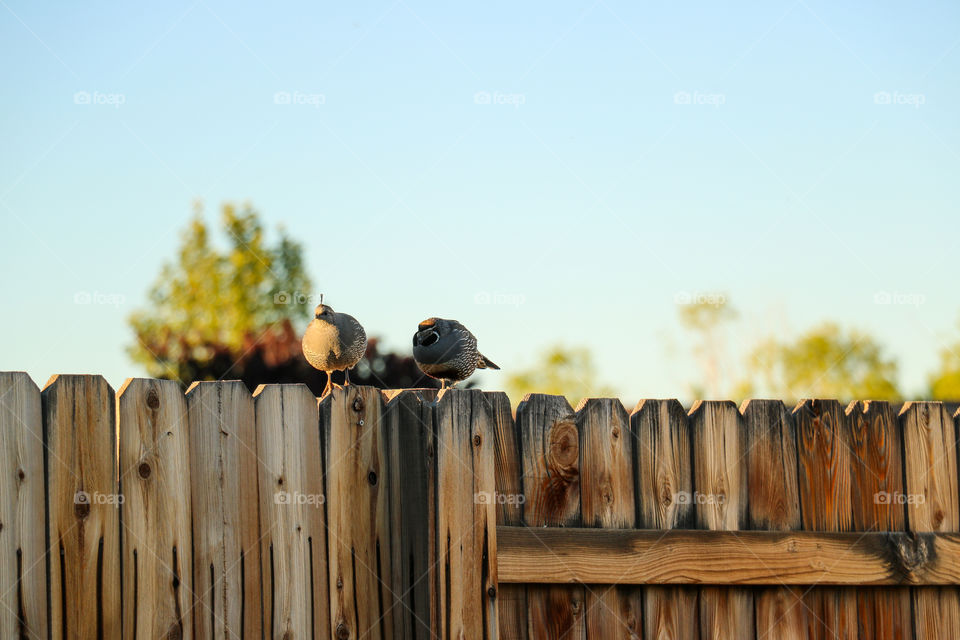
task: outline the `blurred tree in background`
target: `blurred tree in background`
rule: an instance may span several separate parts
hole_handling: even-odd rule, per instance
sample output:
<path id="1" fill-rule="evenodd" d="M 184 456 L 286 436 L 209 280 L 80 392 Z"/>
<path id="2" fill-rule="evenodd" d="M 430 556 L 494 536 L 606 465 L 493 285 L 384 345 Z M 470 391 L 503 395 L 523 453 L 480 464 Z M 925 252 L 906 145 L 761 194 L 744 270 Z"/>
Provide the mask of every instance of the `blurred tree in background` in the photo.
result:
<path id="1" fill-rule="evenodd" d="M 929 376 L 929 392 L 932 400 L 940 400 L 955 401 L 960 400 L 960 344 L 953 344 L 940 350 L 940 368 Z"/>
<path id="2" fill-rule="evenodd" d="M 555 345 L 542 352 L 536 362 L 531 368 L 511 374 L 506 380 L 507 393 L 514 402 L 519 402 L 527 393 L 540 393 L 565 396 L 574 408 L 580 399 L 591 397 L 612 397 L 616 395 L 615 391 L 609 387 L 596 382 L 597 376 L 591 353 L 587 348 L 570 348 L 559 345 Z"/>
<path id="3" fill-rule="evenodd" d="M 690 391 L 695 398 L 720 398 L 730 393 L 729 381 L 732 376 L 728 375 L 726 369 L 731 362 L 727 354 L 725 335 L 727 326 L 739 316 L 724 294 L 699 295 L 694 299 L 687 301 L 679 307 L 680 324 L 697 337 L 693 345 L 693 356 L 701 370 L 703 376 L 701 381 L 690 385 Z"/>
<path id="4" fill-rule="evenodd" d="M 796 401 L 802 398 L 834 398 L 847 401 L 855 399 L 896 400 L 901 396 L 896 383 L 898 367 L 896 360 L 886 355 L 882 346 L 871 336 L 855 330 L 845 331 L 835 324 L 827 322 L 811 330 L 789 343 L 772 338 L 760 344 L 750 356 L 750 372 L 773 397 Z M 744 386 L 747 393 L 755 393 L 754 383 Z"/>
<path id="5" fill-rule="evenodd" d="M 189 383 L 195 380 L 240 379 L 252 390 L 261 383 L 304 382 L 318 395 L 324 388 L 327 376 L 310 367 L 302 355 L 300 339 L 318 299 L 308 294 L 313 289 L 304 264 L 302 246 L 280 229 L 277 243 L 269 245 L 257 212 L 248 206 L 239 209 L 227 203 L 222 209 L 222 227 L 228 245 L 222 250 L 217 247 L 199 208 L 184 234 L 175 261 L 164 266 L 148 294 L 149 308 L 136 311 L 129 319 L 137 340 L 128 350 L 133 360 L 144 365 L 151 376 Z M 412 357 L 380 351 L 378 339 L 370 337 L 366 355 L 351 375 L 351 382 L 391 388 L 440 385 L 422 375 Z"/>

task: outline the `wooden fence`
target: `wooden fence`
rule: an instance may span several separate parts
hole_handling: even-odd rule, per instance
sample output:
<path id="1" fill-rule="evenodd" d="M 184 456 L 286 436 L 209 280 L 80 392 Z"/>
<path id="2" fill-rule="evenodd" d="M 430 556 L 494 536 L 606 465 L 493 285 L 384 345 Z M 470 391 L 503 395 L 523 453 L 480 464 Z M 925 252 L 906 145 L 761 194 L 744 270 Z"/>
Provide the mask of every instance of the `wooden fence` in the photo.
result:
<path id="1" fill-rule="evenodd" d="M 506 395 L 477 391 L 378 390 L 354 385 L 318 401 L 303 385 L 267 385 L 250 394 L 240 382 L 200 382 L 183 391 L 174 381 L 129 379 L 116 394 L 100 376 L 55 376 L 42 391 L 24 373 L 0 373 L 0 638 L 274 638 L 285 639 L 557 638 L 600 640 L 620 638 L 960 638 L 960 502 L 958 498 L 957 421 L 941 403 L 907 403 L 899 411 L 885 403 L 812 400 L 789 410 L 779 401 L 700 402 L 687 413 L 676 400 L 644 400 L 629 415 L 617 399 L 588 399 L 575 411 L 559 396 L 529 395 L 513 414 Z"/>

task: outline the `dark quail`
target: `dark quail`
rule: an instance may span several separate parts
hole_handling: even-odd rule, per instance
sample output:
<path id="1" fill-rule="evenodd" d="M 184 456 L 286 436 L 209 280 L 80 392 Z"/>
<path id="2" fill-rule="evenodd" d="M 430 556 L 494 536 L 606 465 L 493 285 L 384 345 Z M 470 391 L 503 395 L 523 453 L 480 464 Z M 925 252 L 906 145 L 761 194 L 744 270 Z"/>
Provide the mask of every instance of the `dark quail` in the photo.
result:
<path id="1" fill-rule="evenodd" d="M 367 341 L 364 329 L 354 317 L 344 313 L 337 313 L 330 307 L 321 303 L 315 308 L 314 319 L 309 323 L 302 340 L 302 350 L 307 361 L 315 368 L 327 373 L 328 379 L 323 394 L 329 393 L 332 387 L 332 372 L 340 370 L 345 371 L 345 385 L 349 385 L 349 369 L 356 365 L 365 353 Z"/>
<path id="2" fill-rule="evenodd" d="M 452 386 L 472 375 L 477 368 L 500 370 L 498 366 L 478 352 L 476 337 L 458 321 L 438 318 L 430 318 L 418 324 L 418 329 L 413 338 L 413 354 L 418 367 L 428 376 L 442 381 L 441 389 L 446 388 L 448 381 Z"/>

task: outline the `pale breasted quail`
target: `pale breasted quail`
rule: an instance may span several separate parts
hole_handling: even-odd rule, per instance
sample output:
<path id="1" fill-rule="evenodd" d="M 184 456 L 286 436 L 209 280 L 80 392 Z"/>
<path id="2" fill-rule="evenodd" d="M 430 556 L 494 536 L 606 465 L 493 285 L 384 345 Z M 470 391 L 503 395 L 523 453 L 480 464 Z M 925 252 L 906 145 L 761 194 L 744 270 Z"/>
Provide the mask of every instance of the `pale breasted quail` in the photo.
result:
<path id="1" fill-rule="evenodd" d="M 500 370 L 498 366 L 478 351 L 476 337 L 458 321 L 438 318 L 430 318 L 418 324 L 418 329 L 413 338 L 413 354 L 418 367 L 428 376 L 442 381 L 441 389 L 446 388 L 448 381 L 452 386 L 472 375 L 477 368 Z"/>
<path id="2" fill-rule="evenodd" d="M 349 385 L 349 369 L 355 366 L 364 355 L 366 350 L 367 340 L 364 329 L 354 317 L 344 313 L 338 313 L 322 302 L 314 310 L 314 319 L 309 323 L 302 340 L 302 350 L 307 361 L 315 368 L 327 373 L 328 379 L 323 394 L 329 393 L 332 387 L 332 372 L 340 370 L 345 371 L 345 385 Z"/>

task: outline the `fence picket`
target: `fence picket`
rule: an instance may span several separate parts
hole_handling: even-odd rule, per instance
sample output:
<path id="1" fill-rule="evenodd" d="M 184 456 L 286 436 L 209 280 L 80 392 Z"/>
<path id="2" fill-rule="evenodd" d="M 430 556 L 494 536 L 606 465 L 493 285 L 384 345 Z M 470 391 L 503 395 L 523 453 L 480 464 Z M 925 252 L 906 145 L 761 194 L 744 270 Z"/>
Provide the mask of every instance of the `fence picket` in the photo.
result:
<path id="1" fill-rule="evenodd" d="M 636 443 L 636 494 L 640 528 L 657 529 L 692 528 L 694 523 L 693 504 L 685 498 L 693 493 L 693 474 L 691 448 L 692 437 L 686 411 L 677 400 L 641 400 L 631 416 L 631 427 Z M 696 588 L 681 586 L 652 586 L 643 587 L 643 607 L 644 637 L 650 640 L 677 640 L 697 637 L 699 633 L 698 593 Z"/>
<path id="2" fill-rule="evenodd" d="M 530 393 L 517 407 L 517 426 L 522 456 L 522 483 L 525 500 L 523 511 L 523 524 L 529 527 L 562 526 L 577 526 L 580 522 L 580 475 L 579 458 L 580 439 L 574 411 L 564 397 Z M 529 637 L 533 640 L 585 640 L 584 609 L 584 587 L 571 585 L 531 586 L 527 587 Z"/>
<path id="3" fill-rule="evenodd" d="M 511 413 L 510 401 L 504 393 L 487 395 L 491 403 L 496 424 L 495 468 L 496 490 L 498 494 L 497 509 L 497 525 L 518 525 L 522 524 L 523 510 L 522 463 L 516 426 Z M 523 585 L 501 585 L 498 589 L 498 615 L 500 640 L 527 640 L 527 607 L 526 590 Z"/>
<path id="4" fill-rule="evenodd" d="M 901 440 L 896 411 L 886 402 L 867 401 L 851 403 L 847 410 L 851 432 L 853 480 L 852 489 L 853 528 L 857 531 L 902 531 L 906 530 L 904 505 L 898 502 L 897 497 L 905 494 Z M 907 587 L 893 588 L 860 587 L 857 594 L 859 638 L 889 638 L 899 640 L 910 640 L 914 637 L 912 632 L 910 591 Z"/>
<path id="5" fill-rule="evenodd" d="M 395 598 L 393 637 L 415 640 L 426 640 L 434 637 L 432 630 L 439 630 L 439 611 L 431 603 L 436 602 L 436 567 L 433 561 L 435 538 L 432 534 L 436 525 L 436 462 L 433 424 L 434 394 L 431 390 L 391 390 L 383 393 L 387 403 L 384 409 L 383 418 L 391 464 L 389 480 L 392 559 L 393 567 L 392 588 Z"/>
<path id="6" fill-rule="evenodd" d="M 585 399 L 578 408 L 576 417 L 580 438 L 580 477 L 581 516 L 584 527 L 633 528 L 636 523 L 634 489 L 634 441 L 631 436 L 629 416 L 618 399 Z M 641 616 L 642 603 L 639 589 L 613 586 L 593 585 L 586 588 L 585 613 L 588 639 L 593 640 L 639 637 L 641 630 Z"/>
<path id="7" fill-rule="evenodd" d="M 115 409 L 114 392 L 101 376 L 83 375 L 60 375 L 50 378 L 42 393 L 47 459 L 48 513 L 48 536 L 50 547 L 50 634 L 56 638 L 83 638 L 118 639 L 122 637 L 119 496 L 117 484 Z"/>
<path id="8" fill-rule="evenodd" d="M 331 637 L 340 639 L 366 637 L 379 638 L 393 627 L 394 604 L 391 586 L 391 545 L 389 493 L 384 487 L 390 472 L 385 445 L 382 396 L 379 389 L 355 385 L 333 391 L 320 402 L 320 410 L 326 471 L 330 615 Z"/>
<path id="9" fill-rule="evenodd" d="M 796 430 L 791 415 L 781 401 L 765 400 L 748 400 L 741 407 L 746 434 L 747 483 L 749 492 L 748 529 L 787 531 L 799 529 L 801 524 L 797 468 L 797 445 Z M 757 590 L 755 596 L 757 636 L 790 640 L 803 638 L 808 625 L 806 608 L 802 600 L 803 589 L 782 587 Z"/>
<path id="10" fill-rule="evenodd" d="M 191 610 L 193 602 L 190 485 L 190 474 L 186 401 L 181 386 L 173 381 L 133 378 L 126 381 L 117 394 L 117 411 L 119 446 L 119 473 L 124 502 L 121 509 L 123 565 L 124 638 L 192 638 Z"/>
<path id="11" fill-rule="evenodd" d="M 194 598 L 192 609 L 195 639 L 210 640 L 228 637 L 246 640 L 260 636 L 262 625 L 261 579 L 259 541 L 259 512 L 257 447 L 253 399 L 243 383 L 236 381 L 196 382 L 187 390 L 186 399 L 189 428 L 190 475 L 192 495 L 194 560 L 193 566 Z"/>
<path id="12" fill-rule="evenodd" d="M 437 436 L 437 552 L 439 564 L 439 601 L 442 638 L 496 639 L 498 630 L 497 609 L 496 530 L 494 449 L 496 425 L 491 406 L 484 393 L 478 390 L 447 390 L 440 393 L 435 412 L 435 425 Z"/>
<path id="13" fill-rule="evenodd" d="M 0 638 L 26 638 L 30 640 L 46 640 L 48 632 L 47 619 L 47 586 L 45 526 L 46 520 L 42 408 L 40 390 L 25 372 L 0 372 L 0 494 Z"/>
<path id="14" fill-rule="evenodd" d="M 329 631 L 329 600 L 326 556 L 327 552 L 325 506 L 317 400 L 305 385 L 261 385 L 254 393 L 257 436 L 257 455 L 259 463 L 260 542 L 264 627 L 266 637 L 300 640 L 322 637 Z"/>
<path id="15" fill-rule="evenodd" d="M 799 482 L 802 526 L 807 531 L 851 531 L 853 527 L 851 496 L 852 472 L 851 461 L 851 433 L 845 411 L 836 400 L 805 400 L 798 404 L 793 413 L 798 435 Z M 807 606 L 810 638 L 856 639 L 858 626 L 856 621 L 857 599 L 856 590 L 849 588 L 819 587 L 807 591 L 803 603 Z"/>
<path id="16" fill-rule="evenodd" d="M 906 506 L 909 529 L 915 532 L 937 531 L 948 532 L 960 531 L 960 500 L 958 494 L 957 438 L 955 422 L 940 402 L 909 402 L 904 405 L 899 416 L 903 433 L 906 492 L 909 496 L 924 496 L 923 500 L 908 501 Z M 917 638 L 937 640 L 960 637 L 960 590 L 956 587 L 914 587 L 913 594 L 915 632 Z"/>
<path id="17" fill-rule="evenodd" d="M 694 453 L 694 505 L 697 527 L 702 529 L 736 531 L 746 526 L 747 482 L 744 435 L 741 426 L 741 416 L 735 405 L 729 401 L 701 401 L 692 408 L 689 414 L 693 432 Z M 753 593 L 748 589 L 704 587 L 700 591 L 700 618 L 701 636 L 723 638 L 754 638 Z M 708 558 L 704 561 L 722 562 L 722 558 Z"/>

